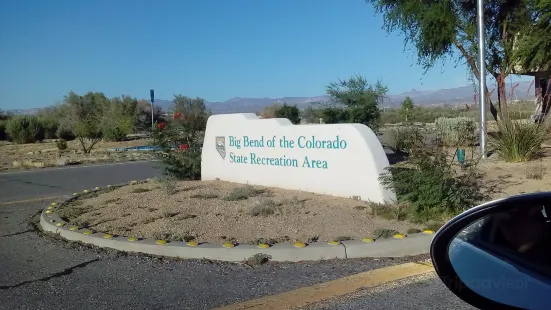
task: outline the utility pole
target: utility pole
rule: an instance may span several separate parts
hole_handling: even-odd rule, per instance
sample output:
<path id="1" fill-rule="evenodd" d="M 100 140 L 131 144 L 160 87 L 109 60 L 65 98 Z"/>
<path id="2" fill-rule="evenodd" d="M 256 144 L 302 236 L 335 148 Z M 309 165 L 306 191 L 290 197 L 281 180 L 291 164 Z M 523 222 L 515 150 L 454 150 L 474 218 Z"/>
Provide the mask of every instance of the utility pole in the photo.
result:
<path id="1" fill-rule="evenodd" d="M 152 88 L 150 91 L 151 113 L 152 129 L 153 132 L 154 130 L 154 91 Z"/>
<path id="2" fill-rule="evenodd" d="M 482 158 L 486 158 L 486 95 L 485 91 L 486 87 L 486 79 L 485 56 L 485 40 L 484 17 L 484 0 L 477 0 L 477 13 L 478 35 L 479 63 L 479 95 L 480 117 L 480 150 L 482 154 Z"/>

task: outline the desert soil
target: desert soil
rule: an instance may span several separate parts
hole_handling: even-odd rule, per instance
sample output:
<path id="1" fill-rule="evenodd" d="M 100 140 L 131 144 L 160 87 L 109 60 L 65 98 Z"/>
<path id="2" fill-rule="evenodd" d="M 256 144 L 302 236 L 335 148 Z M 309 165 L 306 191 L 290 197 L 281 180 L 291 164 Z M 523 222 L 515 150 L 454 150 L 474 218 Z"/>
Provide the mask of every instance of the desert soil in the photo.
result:
<path id="1" fill-rule="evenodd" d="M 148 145 L 151 141 L 146 139 L 118 142 L 100 142 L 96 144 L 90 154 L 84 154 L 81 148 L 80 144 L 77 140 L 68 142 L 68 149 L 63 151 L 58 150 L 55 141 L 27 144 L 15 144 L 7 142 L 0 143 L 0 171 L 16 169 L 27 169 L 88 163 L 99 162 L 106 162 L 125 161 L 140 160 L 150 158 L 151 154 L 147 152 L 115 152 L 107 151 L 107 149 L 114 148 Z"/>
<path id="2" fill-rule="evenodd" d="M 245 185 L 220 181 L 184 181 L 175 183 L 178 191 L 171 195 L 167 194 L 166 184 L 156 182 L 122 187 L 90 199 L 82 200 L 82 204 L 70 207 L 64 211 L 59 211 L 59 215 L 74 219 L 70 222 L 81 227 L 85 226 L 97 231 L 112 233 L 118 235 L 146 238 L 164 238 L 174 240 L 183 240 L 195 238 L 198 242 L 220 243 L 226 241 L 255 244 L 259 242 L 326 241 L 337 239 L 375 237 L 377 229 L 406 233 L 409 228 L 423 228 L 409 223 L 383 219 L 373 216 L 371 208 L 366 202 L 305 192 Z"/>
<path id="3" fill-rule="evenodd" d="M 89 199 L 77 200 L 75 204 L 58 211 L 74 225 L 117 235 L 174 240 L 196 240 L 200 242 L 219 243 L 230 240 L 235 242 L 244 243 L 301 241 L 308 242 L 316 240 L 325 241 L 337 239 L 376 237 L 383 231 L 394 231 L 405 233 L 412 229 L 424 229 L 423 225 L 416 225 L 405 221 L 389 220 L 375 216 L 372 206 L 365 202 L 304 192 L 238 184 L 220 181 L 194 181 L 170 182 L 154 180 L 147 183 L 122 187 Z M 551 166 L 551 149 L 546 149 L 547 157 L 527 163 L 504 163 L 493 156 L 479 164 L 478 168 L 484 173 L 483 181 L 484 189 L 491 198 L 500 198 L 516 194 L 540 191 L 551 191 L 551 178 L 545 168 Z"/>

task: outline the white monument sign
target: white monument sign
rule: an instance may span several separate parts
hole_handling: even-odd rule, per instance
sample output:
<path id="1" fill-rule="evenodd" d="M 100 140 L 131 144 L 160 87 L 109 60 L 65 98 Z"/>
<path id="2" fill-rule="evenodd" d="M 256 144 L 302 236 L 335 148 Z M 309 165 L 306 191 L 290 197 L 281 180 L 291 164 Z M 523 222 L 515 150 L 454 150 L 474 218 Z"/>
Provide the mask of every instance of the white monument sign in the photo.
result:
<path id="1" fill-rule="evenodd" d="M 341 197 L 356 197 L 363 200 L 381 203 L 393 201 L 396 197 L 394 192 L 383 187 L 378 179 L 389 163 L 383 148 L 376 135 L 367 126 L 360 124 L 320 124 L 294 125 L 287 119 L 260 119 L 252 112 L 242 114 L 231 114 L 213 115 L 208 119 L 203 146 L 201 174 L 203 180 L 221 180 L 240 183 L 305 191 Z"/>

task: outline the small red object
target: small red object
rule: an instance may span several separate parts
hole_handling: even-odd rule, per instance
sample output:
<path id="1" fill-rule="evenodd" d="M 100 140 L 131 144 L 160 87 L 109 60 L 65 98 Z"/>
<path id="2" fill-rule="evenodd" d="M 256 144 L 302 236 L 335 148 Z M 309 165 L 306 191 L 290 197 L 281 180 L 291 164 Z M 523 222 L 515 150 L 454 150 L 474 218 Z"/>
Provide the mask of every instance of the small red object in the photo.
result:
<path id="1" fill-rule="evenodd" d="M 180 112 L 176 112 L 173 116 L 174 119 L 179 119 L 182 115 L 182 113 Z"/>
<path id="2" fill-rule="evenodd" d="M 159 124 L 158 122 L 157 128 L 162 130 L 163 129 L 165 128 L 165 123 L 164 122 L 160 122 Z"/>
<path id="3" fill-rule="evenodd" d="M 180 150 L 182 150 L 189 149 L 189 145 L 187 144 L 181 144 L 180 146 Z"/>

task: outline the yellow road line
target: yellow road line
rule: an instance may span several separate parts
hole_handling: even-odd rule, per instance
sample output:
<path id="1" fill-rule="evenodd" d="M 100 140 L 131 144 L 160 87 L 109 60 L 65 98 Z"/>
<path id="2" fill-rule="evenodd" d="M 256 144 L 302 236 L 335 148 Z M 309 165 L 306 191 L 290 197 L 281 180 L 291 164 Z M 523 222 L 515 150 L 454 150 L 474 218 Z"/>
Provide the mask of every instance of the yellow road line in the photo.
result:
<path id="1" fill-rule="evenodd" d="M 30 199 L 22 200 L 9 201 L 5 202 L 0 202 L 0 206 L 15 204 L 27 203 L 40 201 L 47 200 L 55 199 L 60 197 L 62 196 L 51 196 L 49 197 L 42 197 Z"/>
<path id="2" fill-rule="evenodd" d="M 292 291 L 281 293 L 218 308 L 213 310 L 242 310 L 247 309 L 278 310 L 291 309 L 305 306 L 316 303 L 336 297 L 350 294 L 360 289 L 373 287 L 415 276 L 425 274 L 434 271 L 432 264 L 429 262 L 413 262 L 381 268 L 345 277 L 331 281 L 297 289 Z"/>

